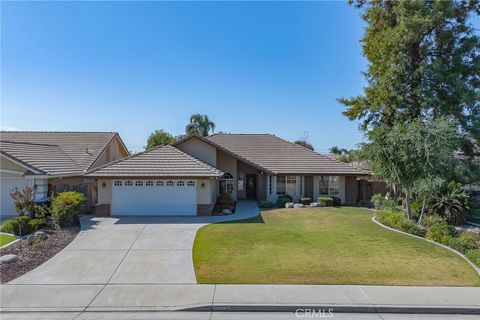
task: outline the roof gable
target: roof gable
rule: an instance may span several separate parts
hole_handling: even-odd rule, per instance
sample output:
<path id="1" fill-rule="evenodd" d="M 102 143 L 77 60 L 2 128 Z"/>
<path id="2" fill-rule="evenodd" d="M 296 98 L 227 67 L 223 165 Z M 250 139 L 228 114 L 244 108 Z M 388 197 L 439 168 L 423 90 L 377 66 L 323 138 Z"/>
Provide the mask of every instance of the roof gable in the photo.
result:
<path id="1" fill-rule="evenodd" d="M 223 175 L 222 171 L 204 162 L 189 155 L 170 145 L 156 147 L 151 149 L 111 163 L 96 169 L 90 171 L 86 176 L 105 177 L 166 177 L 219 177 Z"/>
<path id="2" fill-rule="evenodd" d="M 14 157 L 20 159 L 25 159 L 26 163 L 35 166 L 32 160 L 36 160 L 37 166 L 40 161 L 49 168 L 48 173 L 55 172 L 58 174 L 68 174 L 72 172 L 72 161 L 77 167 L 77 171 L 87 171 L 89 169 L 116 136 L 121 141 L 121 145 L 125 146 L 116 132 L 51 132 L 19 131 L 0 131 L 0 137 L 2 144 L 1 150 L 8 153 L 6 148 L 17 142 L 19 147 L 23 142 L 25 149 L 16 148 Z M 57 157 L 48 157 L 49 151 L 54 151 Z M 55 165 L 60 170 L 54 170 Z M 38 159 L 39 156 L 45 157 L 42 159 Z M 48 163 L 52 160 L 52 166 Z M 41 147 L 45 150 L 40 151 Z M 64 155 L 59 157 L 60 153 Z"/>

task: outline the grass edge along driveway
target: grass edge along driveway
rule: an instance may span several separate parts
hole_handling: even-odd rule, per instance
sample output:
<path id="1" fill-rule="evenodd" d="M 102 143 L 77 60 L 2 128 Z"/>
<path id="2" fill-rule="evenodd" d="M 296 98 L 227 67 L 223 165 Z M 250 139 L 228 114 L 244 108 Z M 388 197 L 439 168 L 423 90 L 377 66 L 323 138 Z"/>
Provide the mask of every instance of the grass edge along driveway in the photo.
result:
<path id="1" fill-rule="evenodd" d="M 0 234 L 0 247 L 1 247 L 15 240 L 16 240 L 16 238 L 12 236 L 5 234 Z"/>
<path id="2" fill-rule="evenodd" d="M 246 220 L 213 224 L 202 227 L 197 233 L 193 249 L 193 259 L 198 283 L 263 284 L 330 284 L 341 285 L 352 284 L 375 285 L 455 286 L 480 286 L 480 278 L 471 266 L 460 257 L 445 249 L 425 241 L 387 230 L 375 224 L 370 220 L 373 213 L 360 208 L 346 207 L 336 208 L 277 209 L 261 212 L 261 216 Z"/>

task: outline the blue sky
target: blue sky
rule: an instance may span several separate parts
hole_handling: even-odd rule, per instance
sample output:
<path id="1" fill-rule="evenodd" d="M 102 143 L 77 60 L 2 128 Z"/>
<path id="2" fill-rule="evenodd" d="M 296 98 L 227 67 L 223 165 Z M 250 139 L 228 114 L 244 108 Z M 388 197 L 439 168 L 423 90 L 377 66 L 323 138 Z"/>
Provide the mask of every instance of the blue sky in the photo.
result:
<path id="1" fill-rule="evenodd" d="M 149 133 L 156 129 L 163 129 L 175 135 L 182 134 L 191 113 L 207 114 L 217 123 L 217 130 L 235 133 L 271 133 L 290 140 L 299 139 L 307 130 L 311 144 L 323 153 L 332 145 L 351 148 L 362 139 L 355 122 L 351 122 L 341 115 L 343 108 L 335 98 L 358 94 L 365 83 L 361 75 L 366 66 L 359 41 L 364 29 L 357 10 L 344 2 L 257 3 L 162 3 L 158 2 L 128 3 L 124 2 L 48 3 L 3 2 L 1 16 L 1 124 L 3 129 L 33 130 L 118 131 L 131 150 L 141 150 Z"/>

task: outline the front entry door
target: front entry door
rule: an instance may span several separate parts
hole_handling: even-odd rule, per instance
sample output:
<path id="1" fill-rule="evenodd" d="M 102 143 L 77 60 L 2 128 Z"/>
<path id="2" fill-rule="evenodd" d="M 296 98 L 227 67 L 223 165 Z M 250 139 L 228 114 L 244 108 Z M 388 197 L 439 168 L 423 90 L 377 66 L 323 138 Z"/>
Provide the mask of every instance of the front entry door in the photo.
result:
<path id="1" fill-rule="evenodd" d="M 247 174 L 246 177 L 246 198 L 250 200 L 256 199 L 257 191 L 257 175 L 255 174 Z"/>

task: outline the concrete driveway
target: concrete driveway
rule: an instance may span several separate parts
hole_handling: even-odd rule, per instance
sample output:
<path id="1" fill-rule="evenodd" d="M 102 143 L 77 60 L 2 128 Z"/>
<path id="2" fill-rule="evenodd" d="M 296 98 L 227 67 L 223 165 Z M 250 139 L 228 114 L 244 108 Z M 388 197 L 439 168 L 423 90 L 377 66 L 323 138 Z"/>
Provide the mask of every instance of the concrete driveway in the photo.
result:
<path id="1" fill-rule="evenodd" d="M 196 280 L 192 257 L 192 248 L 197 230 L 208 223 L 248 218 L 258 214 L 258 209 L 255 204 L 249 203 L 240 204 L 236 214 L 230 216 L 208 217 L 152 217 L 94 218 L 88 217 L 81 219 L 82 230 L 72 242 L 63 250 L 45 263 L 28 273 L 10 282 L 10 284 L 54 285 L 88 285 L 123 284 L 197 284 Z"/>

